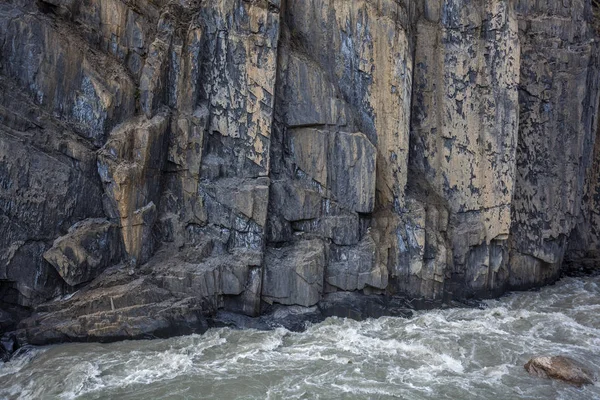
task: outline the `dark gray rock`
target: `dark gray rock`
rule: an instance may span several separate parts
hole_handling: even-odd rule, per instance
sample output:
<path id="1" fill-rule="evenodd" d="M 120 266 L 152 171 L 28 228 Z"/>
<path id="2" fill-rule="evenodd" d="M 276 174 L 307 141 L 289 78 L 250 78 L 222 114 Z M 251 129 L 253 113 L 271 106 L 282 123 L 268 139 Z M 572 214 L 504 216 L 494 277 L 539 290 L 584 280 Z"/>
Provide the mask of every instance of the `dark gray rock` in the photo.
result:
<path id="1" fill-rule="evenodd" d="M 67 234 L 56 239 L 52 247 L 44 253 L 44 259 L 54 266 L 60 275 L 69 285 L 74 286 L 90 281 L 97 276 L 105 269 L 119 262 L 123 254 L 122 240 L 118 226 L 106 220 L 100 219 L 87 219 L 72 226 Z"/>
<path id="2" fill-rule="evenodd" d="M 94 341 L 107 342 L 126 339 L 143 339 L 197 333 L 203 333 L 207 328 L 206 315 L 210 308 L 199 299 L 192 297 L 177 297 L 167 290 L 158 287 L 151 277 L 130 276 L 124 269 L 114 269 L 106 272 L 94 281 L 89 287 L 71 296 L 41 305 L 32 316 L 20 322 L 16 333 L 19 342 L 39 345 L 69 341 Z"/>
<path id="3" fill-rule="evenodd" d="M 262 295 L 265 301 L 289 305 L 299 305 L 307 307 L 315 305 L 320 299 L 323 292 L 323 281 L 326 258 L 324 243 L 318 239 L 311 240 L 301 240 L 281 248 L 267 248 L 264 263 L 264 271 Z"/>
<path id="4" fill-rule="evenodd" d="M 320 311 L 326 317 L 334 316 L 338 317 L 349 318 L 361 321 L 370 318 L 377 318 L 385 316 L 402 317 L 412 317 L 412 308 L 404 299 L 377 295 L 365 295 L 358 292 L 338 292 L 328 294 L 318 305 Z"/>
<path id="5" fill-rule="evenodd" d="M 43 255 L 56 238 L 66 233 L 70 226 L 83 219 L 102 217 L 102 191 L 95 167 L 96 161 L 93 146 L 82 141 L 75 133 L 53 118 L 24 95 L 12 81 L 0 76 L 0 162 L 0 292 L 5 293 L 0 302 L 29 307 L 62 293 L 63 287 L 62 280 L 54 268 L 44 260 Z"/>
<path id="6" fill-rule="evenodd" d="M 376 245 L 370 235 L 365 235 L 362 241 L 356 246 L 332 246 L 328 264 L 326 269 L 325 278 L 328 284 L 341 290 L 348 291 L 363 290 L 367 286 L 378 289 L 386 289 L 388 285 L 388 273 L 386 265 L 377 263 L 376 250 Z"/>
<path id="7" fill-rule="evenodd" d="M 514 195 L 512 203 L 513 219 L 511 230 L 511 269 L 517 272 L 515 279 L 510 282 L 512 286 L 522 288 L 554 281 L 559 275 L 568 244 L 577 247 L 579 242 L 593 251 L 595 240 L 595 213 L 593 204 L 598 182 L 593 176 L 598 153 L 593 150 L 597 140 L 599 76 L 598 41 L 592 39 L 597 33 L 590 24 L 586 1 L 578 0 L 566 8 L 559 7 L 557 2 L 550 2 L 546 5 L 520 2 L 517 7 L 520 23 L 521 59 L 519 101 L 519 137 L 516 162 L 517 172 Z M 565 18 L 569 21 L 562 29 L 553 29 L 554 23 Z"/>
<path id="8" fill-rule="evenodd" d="M 370 213 L 374 210 L 375 202 L 376 178 L 377 149 L 363 133 L 353 133 L 337 132 L 334 137 L 328 161 L 329 165 L 328 186 L 331 190 L 335 199 L 347 209 L 361 213 Z"/>
<path id="9" fill-rule="evenodd" d="M 325 318 L 317 307 L 285 306 L 275 305 L 267 308 L 260 317 L 254 318 L 234 313 L 226 312 L 219 312 L 209 320 L 210 324 L 215 327 L 228 327 L 236 329 L 246 329 L 269 330 L 275 329 L 281 327 L 294 332 L 300 332 L 305 330 L 311 324 L 322 322 Z"/>
<path id="10" fill-rule="evenodd" d="M 16 336 L 14 333 L 5 333 L 0 339 L 0 361 L 7 362 L 15 352 L 18 348 L 18 344 Z"/>
<path id="11" fill-rule="evenodd" d="M 300 184 L 288 180 L 273 182 L 270 188 L 270 196 L 269 201 L 277 211 L 276 212 L 282 215 L 285 220 L 290 222 L 294 221 L 309 220 L 317 218 L 321 215 L 322 197 L 318 191 L 307 189 L 300 186 Z"/>

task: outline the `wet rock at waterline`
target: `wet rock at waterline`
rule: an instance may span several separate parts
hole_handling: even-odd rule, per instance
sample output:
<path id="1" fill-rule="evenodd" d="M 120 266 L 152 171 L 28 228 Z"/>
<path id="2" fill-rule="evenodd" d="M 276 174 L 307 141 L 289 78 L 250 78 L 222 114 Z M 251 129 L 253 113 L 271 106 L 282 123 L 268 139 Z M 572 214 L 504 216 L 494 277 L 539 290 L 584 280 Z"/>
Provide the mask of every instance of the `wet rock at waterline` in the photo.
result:
<path id="1" fill-rule="evenodd" d="M 5 362 L 9 360 L 12 354 L 17 350 L 18 346 L 17 340 L 15 334 L 4 334 L 0 339 L 0 360 Z"/>
<path id="2" fill-rule="evenodd" d="M 92 282 L 86 290 L 38 307 L 32 316 L 21 321 L 16 332 L 18 343 L 40 345 L 67 341 L 78 342 L 96 341 L 101 342 L 109 342 L 128 339 L 148 339 L 204 332 L 207 328 L 206 314 L 207 306 L 191 296 L 174 296 L 170 291 L 160 287 L 157 281 L 148 277 L 130 276 L 125 269 L 105 271 L 102 276 Z"/>
<path id="3" fill-rule="evenodd" d="M 539 356 L 533 358 L 525 364 L 524 368 L 532 375 L 542 378 L 549 378 L 563 381 L 572 384 L 580 386 L 586 384 L 593 384 L 596 380 L 591 372 L 587 370 L 576 361 L 567 357 L 561 356 Z"/>
<path id="4" fill-rule="evenodd" d="M 17 324 L 21 336 L 37 343 L 65 340 L 105 340 L 186 331 L 219 312 L 235 312 L 254 319 L 280 306 L 316 307 L 323 314 L 355 316 L 403 315 L 403 300 L 436 305 L 486 297 L 554 282 L 565 269 L 595 269 L 600 263 L 599 175 L 600 143 L 597 139 L 600 68 L 597 23 L 590 0 L 529 2 L 506 0 L 216 0 L 212 1 L 120 0 L 8 0 L 0 1 L 0 326 L 13 330 Z"/>

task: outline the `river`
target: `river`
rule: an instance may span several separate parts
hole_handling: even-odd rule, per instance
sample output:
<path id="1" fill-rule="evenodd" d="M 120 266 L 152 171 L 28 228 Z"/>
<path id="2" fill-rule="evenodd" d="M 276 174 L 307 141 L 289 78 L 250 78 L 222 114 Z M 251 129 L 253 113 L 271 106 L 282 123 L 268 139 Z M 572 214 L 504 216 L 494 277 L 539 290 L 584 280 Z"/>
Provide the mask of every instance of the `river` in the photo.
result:
<path id="1" fill-rule="evenodd" d="M 412 319 L 384 318 L 359 322 L 335 318 L 310 326 L 305 332 L 297 333 L 281 329 L 270 331 L 211 329 L 206 334 L 151 341 L 129 341 L 110 344 L 69 344 L 36 348 L 0 366 L 0 398 L 15 399 L 385 399 L 600 399 L 600 384 L 579 388 L 562 383 L 528 376 L 523 366 L 532 355 L 563 354 L 582 362 L 597 374 L 600 370 L 600 277 L 566 278 L 554 285 L 535 292 L 513 293 L 498 300 L 486 301 L 483 309 L 451 309 L 416 312 Z"/>

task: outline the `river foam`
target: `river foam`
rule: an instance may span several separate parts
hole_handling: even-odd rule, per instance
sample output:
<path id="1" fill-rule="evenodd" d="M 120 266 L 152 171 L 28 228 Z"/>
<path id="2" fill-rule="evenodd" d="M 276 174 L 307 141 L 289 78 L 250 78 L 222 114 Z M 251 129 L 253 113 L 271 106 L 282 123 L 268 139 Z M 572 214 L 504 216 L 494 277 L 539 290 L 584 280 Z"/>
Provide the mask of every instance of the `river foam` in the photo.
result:
<path id="1" fill-rule="evenodd" d="M 565 399 L 600 399 L 600 387 L 596 385 L 582 388 L 528 376 L 522 365 L 532 356 L 540 354 L 564 354 L 583 362 L 596 372 L 600 371 L 600 277 L 588 278 L 568 278 L 541 291 L 511 294 L 499 300 L 486 301 L 484 309 L 453 309 L 416 312 L 412 319 L 384 318 L 359 322 L 345 319 L 330 318 L 299 333 L 278 329 L 271 331 L 212 329 L 205 334 L 154 341 L 133 341 L 110 344 L 72 344 L 37 348 L 0 367 L 0 398 L 15 399 L 248 399 L 395 399 Z"/>

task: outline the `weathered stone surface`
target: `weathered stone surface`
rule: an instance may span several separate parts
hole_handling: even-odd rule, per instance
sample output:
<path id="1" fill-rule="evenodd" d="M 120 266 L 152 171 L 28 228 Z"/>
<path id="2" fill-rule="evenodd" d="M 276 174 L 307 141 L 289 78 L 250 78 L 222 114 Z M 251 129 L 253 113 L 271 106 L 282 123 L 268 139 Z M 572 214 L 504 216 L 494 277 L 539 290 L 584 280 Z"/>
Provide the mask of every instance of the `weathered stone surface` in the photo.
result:
<path id="1" fill-rule="evenodd" d="M 304 188 L 299 184 L 288 180 L 273 182 L 270 187 L 270 196 L 269 203 L 283 216 L 285 220 L 289 222 L 314 219 L 321 215 L 322 199 L 321 194 L 317 191 Z"/>
<path id="2" fill-rule="evenodd" d="M 359 217 L 357 213 L 350 212 L 341 208 L 335 203 L 331 206 L 332 201 L 326 200 L 323 203 L 321 216 L 315 219 L 295 222 L 291 223 L 294 230 L 310 233 L 314 233 L 325 238 L 331 239 L 332 242 L 338 245 L 345 245 L 347 246 L 357 244 L 360 240 L 361 230 Z"/>
<path id="3" fill-rule="evenodd" d="M 93 44 L 75 32 L 69 22 L 63 18 L 74 2 L 43 2 L 9 1 L 0 3 L 0 165 L 2 188 L 0 192 L 0 258 L 0 277 L 3 295 L 1 302 L 30 307 L 61 293 L 65 287 L 56 270 L 41 257 L 56 238 L 67 233 L 69 227 L 82 219 L 102 217 L 101 184 L 97 176 L 95 149 L 102 145 L 107 132 L 114 126 L 135 112 L 135 84 L 122 65 L 109 56 L 97 51 Z"/>
<path id="4" fill-rule="evenodd" d="M 572 1 L 570 7 L 560 7 L 558 2 L 550 2 L 546 5 L 536 5 L 521 1 L 516 7 L 520 17 L 521 62 L 519 132 L 516 184 L 512 207 L 511 250 L 511 269 L 524 278 L 511 282 L 515 287 L 525 287 L 537 283 L 550 282 L 558 278 L 569 238 L 576 226 L 585 187 L 586 169 L 592 167 L 593 148 L 597 137 L 597 117 L 599 78 L 598 42 L 592 40 L 594 33 L 589 23 L 586 1 Z M 576 234 L 571 242 L 576 242 L 582 234 Z M 588 198 L 594 193 L 588 189 Z M 533 270 L 539 273 L 532 277 Z"/>
<path id="5" fill-rule="evenodd" d="M 142 278 L 124 279 L 118 271 L 113 273 L 112 282 L 105 278 L 95 282 L 87 290 L 78 293 L 68 299 L 50 303 L 37 309 L 33 316 L 21 322 L 17 331 L 18 343 L 44 344 L 68 341 L 95 341 L 108 342 L 117 340 L 165 337 L 180 334 L 203 333 L 207 328 L 205 313 L 208 308 L 196 297 L 181 298 L 175 297 L 167 290 L 159 288 L 148 279 Z"/>
<path id="6" fill-rule="evenodd" d="M 329 177 L 328 186 L 331 190 L 334 198 L 343 206 L 352 211 L 363 213 L 370 213 L 374 210 L 375 202 L 376 174 L 376 149 L 362 133 L 350 133 L 339 132 L 334 135 L 331 147 L 332 151 L 328 159 L 329 169 Z"/>
<path id="7" fill-rule="evenodd" d="M 235 215 L 242 216 L 253 221 L 260 226 L 264 226 L 266 221 L 267 211 L 267 204 L 269 185 L 269 181 L 267 178 L 249 179 L 237 179 L 231 178 L 217 181 L 213 184 L 202 185 L 202 190 L 205 194 L 205 199 L 208 203 L 208 197 L 211 197 L 218 204 L 232 211 L 231 216 Z M 209 213 L 209 218 L 213 218 L 217 219 L 229 213 Z M 222 226 L 232 227 L 232 223 L 222 222 Z"/>
<path id="8" fill-rule="evenodd" d="M 63 289 L 60 277 L 54 268 L 43 259 L 43 254 L 57 237 L 66 233 L 69 227 L 84 218 L 103 216 L 101 203 L 102 193 L 101 184 L 97 176 L 94 149 L 90 144 L 82 141 L 70 130 L 25 96 L 21 89 L 10 80 L 0 77 L 0 286 L 5 294 L 0 301 L 28 307 L 61 293 Z"/>
<path id="9" fill-rule="evenodd" d="M 292 157 L 291 161 L 298 169 L 323 187 L 328 187 L 330 147 L 332 133 L 328 131 L 311 128 L 299 128 L 297 129 L 289 129 L 286 136 L 287 144 Z"/>
<path id="10" fill-rule="evenodd" d="M 0 35 L 4 39 L 0 51 L 3 61 L 3 75 L 14 79 L 37 103 L 63 120 L 69 123 L 73 130 L 97 145 L 101 145 L 108 130 L 134 112 L 135 102 L 134 96 L 135 86 L 125 69 L 110 57 L 98 56 L 79 35 L 75 35 L 63 24 L 54 25 L 49 17 L 36 10 L 35 2 L 22 8 L 13 2 L 4 2 L 0 7 Z"/>
<path id="11" fill-rule="evenodd" d="M 168 151 L 166 169 L 171 173 L 167 176 L 164 190 L 161 197 L 169 200 L 162 203 L 161 213 L 163 222 L 170 226 L 170 230 L 176 232 L 182 232 L 188 224 L 201 224 L 206 222 L 207 216 L 202 200 L 198 190 L 199 186 L 204 136 L 208 120 L 208 110 L 204 107 L 199 107 L 190 115 L 180 115 L 178 119 L 173 118 L 172 122 L 170 140 Z M 167 239 L 175 241 L 174 237 L 164 237 Z"/>
<path id="12" fill-rule="evenodd" d="M 199 16 L 207 37 L 204 42 L 206 54 L 200 65 L 205 76 L 210 78 L 205 81 L 204 90 L 209 102 L 211 110 L 209 129 L 210 134 L 221 136 L 213 138 L 217 147 L 210 153 L 217 152 L 230 162 L 227 168 L 238 176 L 263 176 L 268 174 L 269 166 L 269 147 L 273 110 L 277 61 L 277 50 L 280 23 L 279 18 L 279 10 L 275 4 L 266 1 L 246 2 L 241 1 L 227 2 L 221 1 L 206 3 Z M 235 156 L 231 150 L 230 146 L 237 150 Z"/>
<path id="13" fill-rule="evenodd" d="M 282 72 L 288 77 L 285 88 L 285 97 L 287 104 L 284 117 L 286 125 L 291 127 L 314 126 L 344 126 L 348 124 L 349 105 L 339 96 L 333 83 L 328 80 L 326 73 L 317 63 L 298 52 L 290 51 L 283 51 L 281 57 Z M 322 152 L 323 148 L 315 150 Z"/>
<path id="14" fill-rule="evenodd" d="M 574 360 L 563 356 L 541 356 L 533 358 L 525 364 L 524 368 L 532 375 L 542 378 L 550 378 L 564 381 L 568 383 L 580 386 L 586 384 L 593 384 L 595 380 L 592 373 L 587 370 Z"/>
<path id="15" fill-rule="evenodd" d="M 332 286 L 347 291 L 361 290 L 368 286 L 373 288 L 382 289 L 386 289 L 388 284 L 388 273 L 386 264 L 377 263 L 376 249 L 376 245 L 373 239 L 370 235 L 366 235 L 358 245 L 354 246 L 332 246 L 329 262 L 325 274 L 327 283 Z"/>
<path id="16" fill-rule="evenodd" d="M 434 258 L 441 269 L 433 273 L 434 280 L 444 280 L 445 271 L 461 275 L 465 285 L 473 290 L 493 290 L 498 283 L 493 279 L 467 279 L 478 274 L 494 277 L 497 273 L 486 260 L 490 257 L 488 249 L 491 243 L 507 237 L 511 225 L 510 208 L 514 184 L 519 109 L 517 86 L 519 82 L 520 54 L 517 15 L 510 1 L 468 1 L 459 8 L 437 6 L 438 1 L 427 1 L 427 12 L 417 25 L 417 43 L 415 80 L 413 88 L 413 111 L 411 132 L 410 167 L 418 172 L 418 178 L 408 185 L 423 186 L 420 181 L 427 181 L 426 189 L 435 192 L 423 198 L 422 191 L 416 193 L 415 201 L 424 203 L 425 213 L 416 224 L 421 230 L 422 243 L 418 246 L 424 251 L 429 247 L 425 260 Z M 450 212 L 448 232 L 449 248 L 437 245 L 437 225 L 426 222 L 435 208 L 428 204 L 433 197 L 442 200 L 445 209 L 439 211 Z M 411 274 L 419 274 L 423 267 L 412 264 Z M 452 250 L 452 258 L 447 265 L 445 258 L 447 250 Z"/>
<path id="17" fill-rule="evenodd" d="M 87 219 L 72 226 L 66 235 L 55 240 L 53 246 L 44 253 L 44 259 L 54 266 L 60 275 L 69 285 L 74 286 L 91 280 L 104 270 L 120 260 L 122 256 L 122 241 L 118 226 L 102 219 Z"/>
<path id="18" fill-rule="evenodd" d="M 377 248 L 371 264 L 365 261 L 356 266 L 340 260 L 327 260 L 328 266 L 340 280 L 348 269 L 351 282 L 337 283 L 342 286 L 365 288 L 365 279 L 381 290 L 387 289 L 388 273 L 397 263 L 391 252 L 397 252 L 396 230 L 400 228 L 399 214 L 403 205 L 406 180 L 410 107 L 412 86 L 412 23 L 419 7 L 415 2 L 391 2 L 317 0 L 288 2 L 284 12 L 285 24 L 282 28 L 279 49 L 279 77 L 271 155 L 271 178 L 279 187 L 272 186 L 269 207 L 268 240 L 279 243 L 295 240 L 293 232 L 301 232 L 322 238 L 335 249 L 345 248 L 344 252 L 362 260 L 364 251 L 360 250 L 369 226 L 374 230 L 371 239 Z M 396 215 L 387 232 L 375 232 L 380 225 L 374 221 L 386 212 Z M 300 203 L 292 201 L 290 210 L 279 202 L 285 198 L 282 187 L 295 188 L 284 193 L 296 193 Z M 318 208 L 317 195 L 322 197 Z"/>
<path id="19" fill-rule="evenodd" d="M 310 125 L 345 126 L 345 132 L 363 132 L 377 148 L 377 184 L 380 204 L 393 205 L 395 197 L 401 202 L 406 181 L 409 121 L 412 85 L 412 51 L 409 32 L 418 4 L 411 1 L 386 1 L 295 0 L 287 2 L 285 18 L 288 30 L 282 30 L 280 69 L 282 94 L 281 113 L 287 126 Z"/>
<path id="20" fill-rule="evenodd" d="M 564 262 L 566 269 L 572 272 L 580 272 L 587 273 L 594 272 L 600 265 L 600 149 L 600 140 L 595 140 L 592 158 L 593 160 L 591 168 L 589 168 L 586 178 L 583 195 L 581 199 L 580 212 L 577 222 L 570 236 Z"/>
<path id="21" fill-rule="evenodd" d="M 162 166 L 165 158 L 165 142 L 168 120 L 166 114 L 159 114 L 150 120 L 143 117 L 120 125 L 112 132 L 107 143 L 99 152 L 98 169 L 105 188 L 105 211 L 111 218 L 119 220 L 126 252 L 134 264 L 143 264 L 150 258 L 154 246 L 151 234 L 157 216 L 156 205 L 159 201 Z"/>
<path id="22" fill-rule="evenodd" d="M 282 248 L 267 248 L 264 263 L 265 268 L 262 294 L 264 300 L 271 302 L 290 305 L 294 304 L 308 307 L 316 304 L 320 299 L 323 292 L 323 281 L 325 265 L 325 247 L 322 241 L 318 239 L 302 240 Z"/>
<path id="23" fill-rule="evenodd" d="M 598 38 L 588 0 L 460 0 L 217 0 L 213 1 L 123 0 L 7 0 L 0 3 L 0 307 L 11 327 L 43 302 L 22 333 L 36 341 L 83 340 L 87 329 L 91 340 L 135 336 L 193 322 L 195 313 L 223 310 L 254 316 L 290 305 L 312 306 L 324 300 L 324 308 L 281 318 L 293 325 L 337 311 L 343 315 L 382 315 L 404 296 L 424 304 L 473 297 L 486 297 L 552 282 L 566 268 L 589 269 L 600 266 L 598 105 L 600 92 Z M 122 323 L 112 309 L 97 313 L 86 305 L 105 294 L 140 291 L 141 306 L 132 293 L 121 305 Z M 118 281 L 103 273 L 92 283 L 86 283 L 103 269 L 124 262 Z M 78 223 L 97 219 L 117 228 L 83 229 Z M 47 301 L 71 291 L 74 284 L 81 291 L 76 300 Z M 102 252 L 104 236 L 123 243 L 123 258 L 114 245 Z M 41 321 L 52 327 L 45 337 Z"/>
<path id="24" fill-rule="evenodd" d="M 220 305 L 220 295 L 241 295 L 246 289 L 251 268 L 260 266 L 261 254 L 257 252 L 236 252 L 232 254 L 223 254 L 223 250 L 218 249 L 214 247 L 202 253 L 194 253 L 195 257 L 181 257 L 175 258 L 167 251 L 158 254 L 146 268 L 153 271 L 156 280 L 161 287 L 167 289 L 171 292 L 183 296 L 195 296 L 211 302 L 216 309 Z"/>

